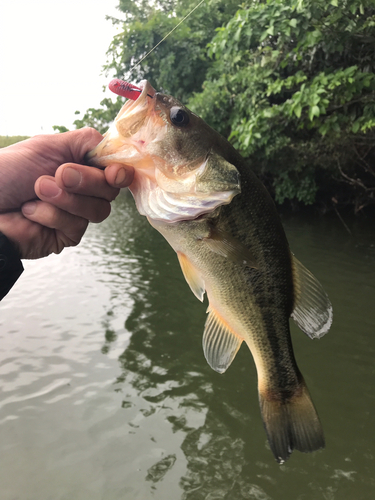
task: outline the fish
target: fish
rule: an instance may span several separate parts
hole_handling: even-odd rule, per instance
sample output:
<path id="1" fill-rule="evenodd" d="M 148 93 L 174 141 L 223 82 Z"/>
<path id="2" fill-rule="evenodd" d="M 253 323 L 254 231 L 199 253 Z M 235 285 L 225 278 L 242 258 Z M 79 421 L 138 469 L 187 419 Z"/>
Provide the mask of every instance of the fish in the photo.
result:
<path id="1" fill-rule="evenodd" d="M 162 234 L 176 253 L 184 276 L 194 295 L 201 301 L 208 297 L 207 317 L 203 333 L 203 351 L 208 364 L 218 373 L 223 374 L 231 364 L 243 342 L 247 344 L 256 366 L 260 410 L 269 445 L 278 464 L 284 463 L 293 451 L 312 452 L 326 447 L 322 426 L 303 377 L 297 365 L 293 350 L 289 322 L 291 317 L 302 331 L 312 339 L 321 338 L 330 328 L 332 321 L 332 308 L 329 298 L 319 282 L 291 252 L 277 209 L 269 193 L 244 159 L 229 142 L 174 97 L 156 91 L 145 79 L 139 85 L 141 92 L 126 102 L 101 142 L 87 156 L 87 163 L 102 169 L 116 161 L 135 168 L 134 180 L 129 188 L 134 198 L 139 213 L 147 217 L 150 224 Z"/>

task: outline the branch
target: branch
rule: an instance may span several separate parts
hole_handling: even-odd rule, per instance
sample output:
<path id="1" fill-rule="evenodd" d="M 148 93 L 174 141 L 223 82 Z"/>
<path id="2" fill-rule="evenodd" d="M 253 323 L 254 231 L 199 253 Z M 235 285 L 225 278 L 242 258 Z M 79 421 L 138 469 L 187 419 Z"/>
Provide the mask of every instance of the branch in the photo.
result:
<path id="1" fill-rule="evenodd" d="M 355 142 L 353 143 L 354 149 L 354 150 L 360 161 L 361 162 L 365 165 L 364 168 L 366 171 L 374 176 L 375 176 L 375 172 L 369 164 L 365 159 L 373 147 L 371 144 L 368 149 L 364 154 L 363 156 L 360 155 L 357 149 Z"/>
<path id="2" fill-rule="evenodd" d="M 375 191 L 375 187 L 371 188 L 367 187 L 358 179 L 354 179 L 350 177 L 346 174 L 343 171 L 340 164 L 339 160 L 337 159 L 338 168 L 342 176 L 346 179 L 349 184 L 358 186 L 364 190 L 366 192 L 368 192 Z"/>

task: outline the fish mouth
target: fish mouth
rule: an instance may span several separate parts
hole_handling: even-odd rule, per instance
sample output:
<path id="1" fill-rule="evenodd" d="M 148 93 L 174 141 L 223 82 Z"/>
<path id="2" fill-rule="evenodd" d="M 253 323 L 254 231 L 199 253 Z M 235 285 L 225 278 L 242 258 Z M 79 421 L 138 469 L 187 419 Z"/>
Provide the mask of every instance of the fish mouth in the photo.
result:
<path id="1" fill-rule="evenodd" d="M 136 160 L 143 152 L 147 138 L 142 136 L 141 130 L 142 130 L 148 117 L 153 113 L 155 106 L 155 90 L 147 80 L 143 80 L 139 85 L 142 91 L 136 100 L 128 100 L 124 105 L 118 114 L 114 122 L 105 134 L 102 141 L 91 151 L 85 155 L 85 161 L 87 165 L 103 169 L 107 166 L 114 162 L 133 165 Z"/>

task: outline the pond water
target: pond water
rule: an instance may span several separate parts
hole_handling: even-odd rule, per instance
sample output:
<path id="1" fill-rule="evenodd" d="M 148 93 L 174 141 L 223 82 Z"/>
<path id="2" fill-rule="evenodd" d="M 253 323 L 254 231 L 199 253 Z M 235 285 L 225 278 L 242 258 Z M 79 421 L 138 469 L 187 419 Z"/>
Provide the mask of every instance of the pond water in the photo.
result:
<path id="1" fill-rule="evenodd" d="M 184 281 L 174 251 L 135 209 L 132 199 L 126 192 L 114 204 L 112 216 L 101 225 L 92 225 L 80 246 L 36 262 L 26 262 L 24 274 L 0 305 L 0 480 L 2 500 L 297 500 L 368 500 L 375 498 L 375 395 L 375 234 L 373 220 L 360 217 L 347 220 L 351 236 L 335 214 L 329 216 L 284 214 L 282 218 L 294 254 L 321 280 L 334 306 L 334 323 L 327 337 L 314 342 L 292 325 L 292 335 L 296 356 L 325 429 L 326 449 L 312 454 L 293 453 L 287 464 L 278 465 L 269 449 L 258 409 L 255 368 L 247 346 L 243 346 L 229 370 L 222 376 L 210 369 L 204 358 L 201 345 L 206 306 L 197 301 Z"/>

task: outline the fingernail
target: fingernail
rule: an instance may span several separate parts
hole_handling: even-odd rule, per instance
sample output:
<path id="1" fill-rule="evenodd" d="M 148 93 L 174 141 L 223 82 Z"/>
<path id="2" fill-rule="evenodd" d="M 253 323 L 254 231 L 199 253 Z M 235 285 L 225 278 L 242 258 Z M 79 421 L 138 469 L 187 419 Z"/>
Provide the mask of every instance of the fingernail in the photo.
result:
<path id="1" fill-rule="evenodd" d="M 64 184 L 67 188 L 72 188 L 77 186 L 80 184 L 82 177 L 80 172 L 73 168 L 69 167 L 68 167 L 66 168 L 65 168 L 62 175 L 62 179 Z"/>
<path id="2" fill-rule="evenodd" d="M 120 185 L 124 182 L 127 175 L 126 170 L 123 168 L 121 168 L 118 172 L 115 178 L 115 185 Z"/>
<path id="3" fill-rule="evenodd" d="M 40 182 L 39 187 L 41 194 L 46 197 L 53 198 L 60 194 L 62 191 L 56 184 L 54 180 L 50 179 L 42 179 Z"/>
<path id="4" fill-rule="evenodd" d="M 35 212 L 37 205 L 37 203 L 35 202 L 27 202 L 29 203 L 25 203 L 22 207 L 22 213 L 26 215 L 31 215 Z"/>

